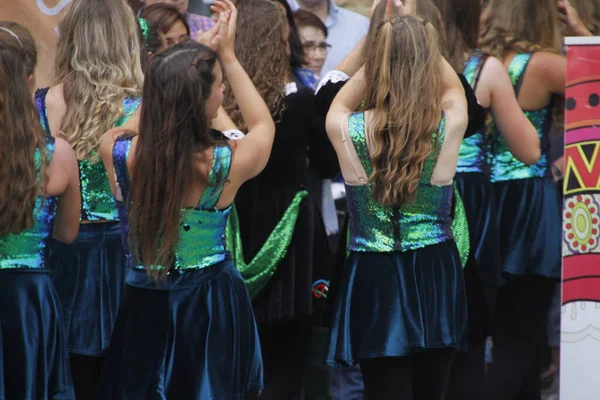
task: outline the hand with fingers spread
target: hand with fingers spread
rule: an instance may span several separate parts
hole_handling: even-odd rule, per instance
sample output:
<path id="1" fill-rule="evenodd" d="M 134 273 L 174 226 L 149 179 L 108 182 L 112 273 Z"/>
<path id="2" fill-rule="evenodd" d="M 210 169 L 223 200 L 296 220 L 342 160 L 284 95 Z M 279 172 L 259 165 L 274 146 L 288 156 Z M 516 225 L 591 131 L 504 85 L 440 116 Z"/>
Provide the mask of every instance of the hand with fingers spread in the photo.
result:
<path id="1" fill-rule="evenodd" d="M 559 10 L 560 14 L 560 20 L 568 26 L 574 35 L 579 36 L 594 36 L 585 26 L 581 20 L 577 11 L 570 3 L 569 0 L 559 0 L 558 5 Z"/>
<path id="2" fill-rule="evenodd" d="M 237 10 L 234 5 L 230 0 L 216 0 L 210 9 L 219 16 L 219 29 L 217 37 L 219 45 L 218 52 L 221 62 L 226 63 L 236 59 L 235 52 L 235 42 L 237 18 Z"/>

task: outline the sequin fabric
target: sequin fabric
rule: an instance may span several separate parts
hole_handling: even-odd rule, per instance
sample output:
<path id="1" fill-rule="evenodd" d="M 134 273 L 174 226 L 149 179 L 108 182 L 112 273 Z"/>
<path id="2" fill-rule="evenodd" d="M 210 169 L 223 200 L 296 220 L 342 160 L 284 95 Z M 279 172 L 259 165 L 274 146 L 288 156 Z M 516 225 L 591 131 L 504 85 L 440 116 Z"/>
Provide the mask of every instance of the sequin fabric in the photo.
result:
<path id="1" fill-rule="evenodd" d="M 387 207 L 377 203 L 372 197 L 373 183 L 360 186 L 346 185 L 349 220 L 348 250 L 353 251 L 378 252 L 409 251 L 440 243 L 452 238 L 450 211 L 452 203 L 453 186 L 433 186 L 430 182 L 437 156 L 434 152 L 426 162 L 415 201 L 398 208 Z M 364 113 L 352 113 L 349 118 L 349 135 L 368 176 L 373 172 L 365 134 Z M 440 146 L 443 141 L 445 129 L 445 117 L 442 118 L 438 131 L 432 134 L 432 140 L 437 140 Z"/>
<path id="2" fill-rule="evenodd" d="M 82 196 L 81 201 L 82 205 L 81 214 L 81 220 L 97 221 L 101 220 L 114 221 L 118 221 L 118 211 L 111 192 L 107 174 L 104 167 L 103 163 L 99 160 L 93 163 L 88 160 L 79 160 L 80 187 Z M 123 102 L 123 115 L 115 121 L 114 127 L 119 127 L 125 124 L 133 115 L 141 103 L 141 98 L 135 97 L 128 97 Z M 36 91 L 35 98 L 36 104 L 40 117 L 40 121 L 45 131 L 50 134 L 46 105 L 45 100 L 49 88 L 43 88 Z M 96 153 L 95 151 L 90 154 L 91 157 L 96 158 Z"/>
<path id="3" fill-rule="evenodd" d="M 489 131 L 492 139 L 491 149 L 491 153 L 489 161 L 491 166 L 491 181 L 496 182 L 523 179 L 546 176 L 548 169 L 548 161 L 549 141 L 547 135 L 550 127 L 551 107 L 549 106 L 543 109 L 532 111 L 525 111 L 524 113 L 537 130 L 541 145 L 541 156 L 537 163 L 533 165 L 527 165 L 522 163 L 513 156 L 497 128 L 493 123 Z M 515 56 L 511 62 L 508 69 L 509 76 L 514 87 L 517 86 L 531 58 L 532 53 L 522 53 Z"/>
<path id="4" fill-rule="evenodd" d="M 204 268 L 220 262 L 227 258 L 225 234 L 227 223 L 232 207 L 230 206 L 222 210 L 215 208 L 229 173 L 232 153 L 230 147 L 225 144 L 214 148 L 213 162 L 207 185 L 197 208 L 182 210 L 179 241 L 176 250 L 175 270 L 187 270 Z M 121 137 L 115 144 L 113 152 L 114 165 L 118 183 L 125 199 L 130 186 L 126 162 L 129 151 L 130 145 L 122 142 L 131 142 L 132 137 Z M 126 239 L 129 231 L 126 206 L 120 201 L 122 231 Z M 145 268 L 135 262 L 130 254 L 128 257 L 129 265 L 137 269 Z M 126 242 L 125 249 L 129 248 Z"/>
<path id="5" fill-rule="evenodd" d="M 457 168 L 457 173 L 481 172 L 485 172 L 487 167 L 487 161 L 486 157 L 489 143 L 484 132 L 479 132 L 472 136 L 464 139 L 461 144 Z M 463 73 L 469 84 L 473 87 L 477 71 L 481 68 L 481 64 L 485 61 L 484 54 L 479 51 L 474 51 L 465 63 L 465 67 Z"/>
<path id="6" fill-rule="evenodd" d="M 34 210 L 34 223 L 33 227 L 18 234 L 8 234 L 0 237 L 0 269 L 26 268 L 35 269 L 45 269 L 48 242 L 52 231 L 55 216 L 57 199 L 56 197 L 48 197 L 44 198 L 40 196 L 36 200 L 36 204 Z M 54 139 L 50 137 L 47 144 L 46 149 L 47 160 L 49 162 L 54 152 L 55 146 Z M 42 157 L 40 151 L 36 149 L 35 158 L 36 166 L 40 167 L 42 162 Z"/>
<path id="7" fill-rule="evenodd" d="M 249 264 L 245 263 L 237 213 L 234 207 L 230 215 L 227 227 L 226 235 L 227 241 L 227 250 L 232 254 L 235 266 L 240 272 L 245 281 L 251 298 L 255 298 L 267 284 L 269 280 L 275 273 L 279 264 L 286 254 L 294 233 L 300 209 L 300 204 L 308 195 L 308 191 L 300 191 L 296 195 L 280 220 L 269 236 L 265 243 Z"/>

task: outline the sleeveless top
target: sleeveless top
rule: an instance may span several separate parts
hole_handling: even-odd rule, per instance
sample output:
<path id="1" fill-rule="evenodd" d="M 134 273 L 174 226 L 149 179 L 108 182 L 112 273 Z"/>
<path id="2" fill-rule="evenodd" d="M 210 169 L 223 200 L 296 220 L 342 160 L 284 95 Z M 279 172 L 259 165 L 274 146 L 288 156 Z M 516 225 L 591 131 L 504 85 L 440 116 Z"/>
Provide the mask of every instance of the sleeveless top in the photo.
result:
<path id="1" fill-rule="evenodd" d="M 102 161 L 92 163 L 88 160 L 78 160 L 81 195 L 81 220 L 96 221 L 101 220 L 118 221 L 118 212 L 110 188 L 108 177 Z M 36 103 L 40 117 L 41 123 L 45 131 L 50 135 L 50 129 L 47 116 L 46 103 L 46 96 L 49 88 L 45 88 L 36 90 L 35 97 Z M 119 127 L 123 125 L 130 119 L 141 103 L 141 98 L 127 97 L 123 102 L 124 114 L 115 121 L 114 127 Z M 94 156 L 97 151 L 93 151 L 90 155 Z"/>
<path id="2" fill-rule="evenodd" d="M 231 165 L 232 155 L 231 148 L 227 145 L 214 146 L 212 166 L 206 186 L 197 207 L 182 210 L 179 241 L 176 247 L 175 263 L 172 268 L 181 271 L 205 268 L 216 264 L 228 258 L 225 234 L 228 219 L 232 206 L 219 210 L 216 206 L 228 176 Z M 130 179 L 127 167 L 127 160 L 133 136 L 121 136 L 115 143 L 113 150 L 113 162 L 118 185 L 123 195 L 123 199 L 127 199 L 130 188 Z M 144 266 L 138 265 L 130 251 L 127 241 L 129 231 L 126 200 L 117 202 L 120 213 L 122 231 L 128 266 L 137 269 L 144 269 Z"/>
<path id="3" fill-rule="evenodd" d="M 548 175 L 548 162 L 549 140 L 548 136 L 551 126 L 552 120 L 551 116 L 552 106 L 549 105 L 542 109 L 530 111 L 524 111 L 524 113 L 536 129 L 540 138 L 541 152 L 541 156 L 537 163 L 533 165 L 526 165 L 515 158 L 510 151 L 504 140 L 500 135 L 496 126 L 492 124 L 490 132 L 492 141 L 491 146 L 491 155 L 490 159 L 491 167 L 491 181 L 496 182 L 532 178 L 542 178 Z M 508 69 L 508 74 L 515 89 L 515 93 L 518 98 L 524 75 L 533 53 L 522 53 L 516 55 L 511 62 Z"/>
<path id="4" fill-rule="evenodd" d="M 390 207 L 379 204 L 373 198 L 373 183 L 357 186 L 346 184 L 349 224 L 348 250 L 358 252 L 405 252 L 441 243 L 453 238 L 451 227 L 451 210 L 454 185 L 438 186 L 430 184 L 438 153 L 432 153 L 426 162 L 414 202 L 398 207 Z M 372 170 L 371 159 L 366 139 L 364 113 L 360 112 L 349 115 L 349 135 L 367 175 L 371 176 Z M 432 140 L 437 142 L 441 148 L 445 134 L 445 116 L 443 116 L 437 131 L 432 134 Z"/>
<path id="5" fill-rule="evenodd" d="M 487 172 L 488 168 L 486 159 L 488 152 L 488 141 L 485 133 L 481 131 L 469 137 L 464 139 L 461 144 L 457 167 L 457 173 L 466 173 L 475 172 L 482 173 Z M 479 80 L 481 71 L 489 55 L 478 50 L 474 50 L 465 63 L 463 74 L 475 92 Z"/>
<path id="6" fill-rule="evenodd" d="M 26 229 L 18 234 L 8 234 L 0 237 L 0 269 L 13 269 L 17 268 L 40 269 L 44 269 L 46 264 L 49 240 L 52 232 L 56 209 L 57 197 L 49 197 L 37 196 L 34 212 L 34 222 L 33 227 Z M 49 164 L 55 149 L 55 140 L 51 137 L 47 137 L 46 152 L 48 165 Z M 41 168 L 42 161 L 42 154 L 37 148 L 34 156 L 37 169 Z M 42 177 L 38 176 L 38 180 Z"/>

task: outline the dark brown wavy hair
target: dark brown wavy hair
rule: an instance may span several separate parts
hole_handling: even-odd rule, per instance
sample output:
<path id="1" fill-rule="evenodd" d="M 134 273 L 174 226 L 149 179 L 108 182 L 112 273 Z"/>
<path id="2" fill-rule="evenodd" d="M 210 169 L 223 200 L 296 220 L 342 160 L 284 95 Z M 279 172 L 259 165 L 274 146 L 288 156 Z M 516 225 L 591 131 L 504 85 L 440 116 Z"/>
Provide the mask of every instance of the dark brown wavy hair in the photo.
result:
<path id="1" fill-rule="evenodd" d="M 46 140 L 27 81 L 34 71 L 37 60 L 37 50 L 35 41 L 27 29 L 14 22 L 0 22 L 0 48 L 0 138 L 2 145 L 0 145 L 0 195 L 0 237 L 9 233 L 17 234 L 33 226 L 34 220 L 33 216 L 36 200 L 47 179 L 46 173 L 47 156 L 45 150 Z M 42 154 L 42 163 L 36 166 L 35 157 L 36 149 Z M 3 30 L 9 29 L 16 37 Z"/>
<path id="2" fill-rule="evenodd" d="M 187 195 L 195 180 L 207 180 L 196 167 L 204 151 L 217 143 L 209 131 L 210 116 L 206 115 L 205 104 L 211 93 L 211 87 L 215 79 L 213 69 L 217 62 L 217 54 L 209 48 L 191 41 L 186 41 L 154 56 L 149 62 L 143 89 L 143 102 L 135 158 L 131 173 L 131 189 L 129 195 L 129 216 L 131 249 L 137 263 L 146 267 L 149 275 L 156 279 L 164 278 L 175 260 L 175 250 L 178 242 L 182 210 Z M 156 266 L 166 267 L 161 269 L 153 268 Z"/>
<path id="3" fill-rule="evenodd" d="M 367 50 L 365 69 L 366 87 L 365 109 L 373 110 L 373 118 L 369 127 L 373 133 L 374 150 L 371 158 L 373 170 L 369 180 L 374 183 L 373 194 L 376 201 L 387 206 L 400 206 L 414 201 L 425 165 L 432 153 L 437 151 L 432 138 L 433 133 L 437 130 L 441 117 L 442 56 L 439 48 L 437 31 L 431 24 L 412 17 L 396 17 L 378 25 L 373 31 L 372 44 Z"/>
<path id="4" fill-rule="evenodd" d="M 280 120 L 284 107 L 285 87 L 291 75 L 290 56 L 290 48 L 288 42 L 288 23 L 284 7 L 277 3 L 266 0 L 248 0 L 239 7 L 235 48 L 237 57 L 266 103 L 275 121 Z M 230 87 L 228 86 L 225 93 L 224 107 L 231 118 L 240 129 L 247 129 Z"/>

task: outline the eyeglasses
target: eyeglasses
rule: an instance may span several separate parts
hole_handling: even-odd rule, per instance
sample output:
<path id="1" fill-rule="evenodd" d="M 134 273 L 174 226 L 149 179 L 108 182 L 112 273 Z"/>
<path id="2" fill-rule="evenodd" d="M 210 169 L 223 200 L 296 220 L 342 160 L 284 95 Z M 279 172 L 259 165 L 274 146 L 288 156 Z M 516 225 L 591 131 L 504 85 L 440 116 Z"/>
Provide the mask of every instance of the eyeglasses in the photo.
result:
<path id="1" fill-rule="evenodd" d="M 310 42 L 306 42 L 302 44 L 303 48 L 306 53 L 320 52 L 321 53 L 327 53 L 328 51 L 331 47 L 331 45 L 324 42 L 318 43 Z"/>

